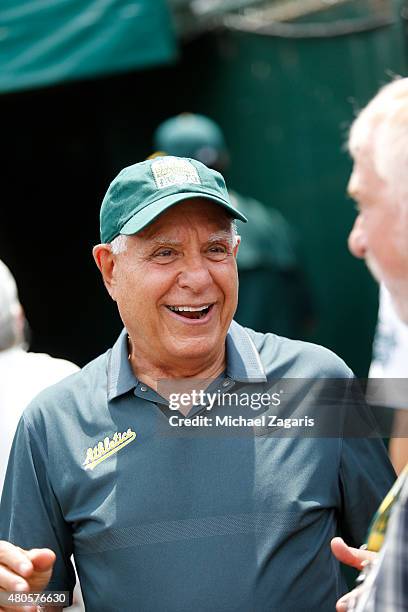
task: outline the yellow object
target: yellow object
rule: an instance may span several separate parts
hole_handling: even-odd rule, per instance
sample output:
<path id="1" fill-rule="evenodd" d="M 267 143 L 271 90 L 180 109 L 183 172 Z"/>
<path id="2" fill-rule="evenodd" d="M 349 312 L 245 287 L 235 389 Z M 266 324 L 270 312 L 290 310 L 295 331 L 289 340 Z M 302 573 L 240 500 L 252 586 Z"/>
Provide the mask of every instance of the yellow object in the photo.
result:
<path id="1" fill-rule="evenodd" d="M 367 541 L 367 549 L 371 551 L 378 552 L 381 548 L 383 543 L 392 509 L 399 496 L 408 474 L 408 464 L 407 464 L 384 499 L 376 513 L 370 526 Z"/>

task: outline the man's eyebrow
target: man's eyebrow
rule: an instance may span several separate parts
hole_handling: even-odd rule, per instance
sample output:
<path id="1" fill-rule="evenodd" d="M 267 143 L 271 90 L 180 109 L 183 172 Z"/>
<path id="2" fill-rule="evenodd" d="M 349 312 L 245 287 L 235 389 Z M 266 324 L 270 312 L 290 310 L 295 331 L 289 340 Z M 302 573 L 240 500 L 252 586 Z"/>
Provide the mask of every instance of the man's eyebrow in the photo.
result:
<path id="1" fill-rule="evenodd" d="M 346 189 L 347 196 L 351 199 L 356 200 L 358 200 L 359 194 L 359 186 L 353 178 L 353 174 L 352 174 L 348 182 Z"/>
<path id="2" fill-rule="evenodd" d="M 225 240 L 225 241 L 229 242 L 233 242 L 233 238 L 230 231 L 224 230 L 217 232 L 210 235 L 208 239 L 208 242 L 216 242 Z"/>

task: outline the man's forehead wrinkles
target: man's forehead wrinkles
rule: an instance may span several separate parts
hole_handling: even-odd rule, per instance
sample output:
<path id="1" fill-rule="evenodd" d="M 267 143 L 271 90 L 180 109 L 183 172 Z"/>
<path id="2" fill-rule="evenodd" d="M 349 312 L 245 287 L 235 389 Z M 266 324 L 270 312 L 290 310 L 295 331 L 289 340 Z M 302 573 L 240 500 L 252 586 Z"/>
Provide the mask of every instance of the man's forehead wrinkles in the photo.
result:
<path id="1" fill-rule="evenodd" d="M 177 245 L 183 242 L 179 239 L 162 234 L 158 234 L 152 236 L 146 239 L 150 242 L 157 243 L 163 244 L 161 243 L 172 244 Z"/>
<path id="2" fill-rule="evenodd" d="M 155 244 L 167 244 L 176 246 L 182 244 L 183 240 L 179 238 L 172 236 L 164 234 L 154 234 L 156 235 L 144 237 L 146 241 Z M 213 232 L 206 237 L 204 241 L 209 242 L 215 242 L 221 240 L 226 240 L 231 241 L 232 237 L 231 232 L 227 230 L 218 230 L 220 231 Z"/>

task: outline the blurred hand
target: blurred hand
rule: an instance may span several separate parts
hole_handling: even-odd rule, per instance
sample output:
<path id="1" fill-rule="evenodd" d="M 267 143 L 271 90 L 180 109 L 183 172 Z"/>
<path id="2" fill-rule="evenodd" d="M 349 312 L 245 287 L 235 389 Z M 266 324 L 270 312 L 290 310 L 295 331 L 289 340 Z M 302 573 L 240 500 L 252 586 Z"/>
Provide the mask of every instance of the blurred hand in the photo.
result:
<path id="1" fill-rule="evenodd" d="M 353 601 L 360 596 L 365 587 L 361 586 L 354 589 L 350 592 L 345 595 L 338 600 L 336 606 L 336 612 L 347 612 L 349 604 Z"/>
<path id="2" fill-rule="evenodd" d="M 351 547 L 346 544 L 342 538 L 338 537 L 332 539 L 331 544 L 331 549 L 335 557 L 342 563 L 351 567 L 353 567 L 361 571 L 366 563 L 373 561 L 377 557 L 378 553 L 371 551 Z M 364 585 L 362 585 L 353 590 L 339 599 L 336 605 L 336 612 L 344 612 L 346 611 L 351 600 L 358 598 L 361 593 L 364 589 Z"/>
<path id="3" fill-rule="evenodd" d="M 0 541 L 0 590 L 5 591 L 34 592 L 40 592 L 44 590 L 49 582 L 56 557 L 54 552 L 48 549 L 38 549 L 24 550 L 5 541 Z M 0 611 L 9 612 L 15 612 L 16 607 L 0 607 Z M 36 612 L 36 606 L 29 606 L 22 608 L 27 612 Z"/>
<path id="4" fill-rule="evenodd" d="M 342 563 L 355 568 L 361 570 L 363 566 L 362 563 L 365 561 L 372 561 L 377 557 L 378 553 L 362 549 L 353 548 L 347 545 L 342 538 L 336 537 L 331 540 L 331 549 L 335 557 Z"/>

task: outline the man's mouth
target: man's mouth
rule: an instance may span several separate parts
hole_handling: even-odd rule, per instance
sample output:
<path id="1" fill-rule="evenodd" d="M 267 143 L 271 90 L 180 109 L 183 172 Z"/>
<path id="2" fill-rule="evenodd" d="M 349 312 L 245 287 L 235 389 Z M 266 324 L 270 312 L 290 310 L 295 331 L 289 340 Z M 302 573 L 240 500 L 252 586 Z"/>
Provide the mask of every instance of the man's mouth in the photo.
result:
<path id="1" fill-rule="evenodd" d="M 213 308 L 214 304 L 207 304 L 200 306 L 191 306 L 187 305 L 179 306 L 167 305 L 166 308 L 178 315 L 184 318 L 193 319 L 203 319 L 210 311 Z"/>

